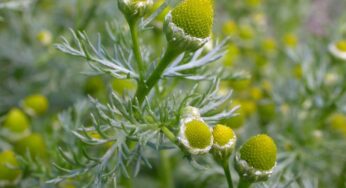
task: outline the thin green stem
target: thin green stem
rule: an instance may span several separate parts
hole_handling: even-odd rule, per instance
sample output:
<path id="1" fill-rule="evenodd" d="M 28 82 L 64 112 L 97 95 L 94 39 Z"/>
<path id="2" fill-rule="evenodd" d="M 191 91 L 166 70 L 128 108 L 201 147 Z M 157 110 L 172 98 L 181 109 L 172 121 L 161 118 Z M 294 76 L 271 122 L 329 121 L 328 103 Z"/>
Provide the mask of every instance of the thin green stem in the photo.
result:
<path id="1" fill-rule="evenodd" d="M 175 135 L 166 127 L 162 127 L 161 129 L 164 134 L 172 143 L 176 143 L 177 141 L 177 139 Z"/>
<path id="2" fill-rule="evenodd" d="M 229 188 L 233 188 L 232 176 L 231 175 L 230 171 L 229 164 L 228 160 L 225 160 L 223 166 L 224 171 L 226 179 L 227 179 L 228 186 Z"/>
<path id="3" fill-rule="evenodd" d="M 138 35 L 138 31 L 137 22 L 135 21 L 128 21 L 129 26 L 131 34 L 133 45 L 133 49 L 134 55 L 136 59 L 138 67 L 140 79 L 140 85 L 144 80 L 144 74 L 143 74 L 145 70 L 144 69 L 144 65 L 142 57 L 140 50 Z"/>
<path id="4" fill-rule="evenodd" d="M 166 127 L 162 127 L 161 130 L 167 138 L 181 150 L 187 158 L 191 159 L 191 154 L 186 150 L 182 144 L 180 144 L 176 136 Z"/>
<path id="5" fill-rule="evenodd" d="M 251 182 L 249 182 L 245 180 L 242 178 L 240 178 L 238 186 L 238 188 L 249 188 L 251 186 Z"/>
<path id="6" fill-rule="evenodd" d="M 173 188 L 174 186 L 172 179 L 172 173 L 171 175 L 172 170 L 171 169 L 171 165 L 170 160 L 168 155 L 168 151 L 164 150 L 161 150 L 160 153 L 160 169 L 161 183 L 161 187 L 164 188 Z"/>
<path id="7" fill-rule="evenodd" d="M 148 94 L 156 83 L 158 82 L 162 75 L 164 71 L 172 61 L 173 60 L 178 56 L 180 52 L 174 47 L 171 45 L 169 43 L 166 51 L 163 57 L 148 79 L 145 84 L 141 84 L 138 88 L 135 96 L 136 96 L 139 102 L 142 103 L 144 99 Z"/>

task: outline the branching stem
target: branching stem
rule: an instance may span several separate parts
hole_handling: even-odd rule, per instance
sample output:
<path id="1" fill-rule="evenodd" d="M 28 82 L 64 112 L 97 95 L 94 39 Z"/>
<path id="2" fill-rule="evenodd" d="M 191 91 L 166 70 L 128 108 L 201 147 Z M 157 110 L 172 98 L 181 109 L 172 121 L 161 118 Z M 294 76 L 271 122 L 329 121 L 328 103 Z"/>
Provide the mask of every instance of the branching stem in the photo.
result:
<path id="1" fill-rule="evenodd" d="M 142 103 L 145 98 L 151 90 L 156 83 L 158 82 L 162 75 L 164 71 L 172 61 L 173 60 L 178 56 L 180 52 L 173 46 L 169 44 L 168 45 L 167 49 L 163 57 L 158 64 L 158 65 L 151 74 L 145 84 L 140 84 L 137 90 L 136 95 L 137 98 L 140 103 Z"/>

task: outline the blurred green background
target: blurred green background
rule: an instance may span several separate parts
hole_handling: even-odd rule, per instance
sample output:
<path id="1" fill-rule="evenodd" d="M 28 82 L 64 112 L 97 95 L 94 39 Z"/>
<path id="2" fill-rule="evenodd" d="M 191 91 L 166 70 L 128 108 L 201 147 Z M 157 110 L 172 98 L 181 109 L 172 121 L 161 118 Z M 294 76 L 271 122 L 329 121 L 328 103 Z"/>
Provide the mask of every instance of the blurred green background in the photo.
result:
<path id="1" fill-rule="evenodd" d="M 220 86 L 220 94 L 233 90 L 233 106 L 240 105 L 239 115 L 223 121 L 238 133 L 239 143 L 243 143 L 249 136 L 263 132 L 272 136 L 278 145 L 278 162 L 273 175 L 268 182 L 257 184 L 253 187 L 346 187 L 346 158 L 344 152 L 346 148 L 346 71 L 346 21 L 346 0 L 215 0 L 215 15 L 214 30 L 211 43 L 205 46 L 206 51 L 213 47 L 213 43 L 230 36 L 231 41 L 227 48 L 227 53 L 214 66 L 239 76 L 223 79 Z M 63 164 L 66 168 L 71 167 L 63 161 L 58 148 L 69 149 L 78 153 L 82 143 L 70 132 L 79 126 L 91 124 L 92 118 L 89 114 L 95 109 L 88 96 L 92 96 L 103 102 L 107 102 L 111 91 L 123 94 L 127 91 L 134 92 L 137 86 L 133 80 L 117 80 L 108 75 L 94 73 L 85 60 L 67 55 L 56 49 L 55 44 L 63 42 L 61 37 L 65 37 L 67 41 L 72 41 L 71 29 L 87 32 L 91 41 L 96 41 L 98 35 L 102 36 L 102 45 L 110 47 L 114 45 L 107 33 L 110 31 L 117 34 L 128 31 L 128 27 L 114 0 L 0 0 L 0 187 L 6 185 L 6 181 L 15 182 L 11 187 L 87 187 L 90 175 L 68 179 L 56 184 L 47 183 L 47 181 L 60 175 L 54 164 Z M 207 158 L 201 160 L 210 165 L 201 167 L 190 163 L 176 150 L 170 150 L 163 155 L 168 155 L 174 187 L 226 187 L 223 171 Z M 145 155 L 149 156 L 152 168 L 143 167 L 137 177 L 131 180 L 132 187 L 162 187 L 162 161 L 158 160 L 161 152 L 151 150 Z M 165 43 L 162 25 L 164 14 L 160 14 L 149 27 L 142 33 L 141 40 L 153 55 L 159 56 Z M 106 148 L 88 148 L 87 152 L 97 155 Z M 123 178 L 119 182 L 119 187 L 129 187 L 128 180 Z M 153 13 L 164 1 L 154 1 Z M 12 170 L 6 171 L 5 161 L 14 166 Z M 179 1 L 171 1 L 165 13 Z M 100 135 L 90 132 L 91 137 L 97 139 Z M 181 88 L 184 88 L 184 81 L 180 80 Z"/>

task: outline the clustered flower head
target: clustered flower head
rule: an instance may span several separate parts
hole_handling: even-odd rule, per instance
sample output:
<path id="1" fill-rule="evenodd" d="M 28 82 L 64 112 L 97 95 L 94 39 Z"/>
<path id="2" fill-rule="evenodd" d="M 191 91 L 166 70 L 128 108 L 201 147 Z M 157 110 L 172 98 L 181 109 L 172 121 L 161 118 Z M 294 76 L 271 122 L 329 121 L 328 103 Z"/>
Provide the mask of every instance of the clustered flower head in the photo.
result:
<path id="1" fill-rule="evenodd" d="M 184 112 L 182 116 L 179 135 L 179 140 L 181 144 L 185 147 L 188 152 L 195 155 L 208 153 L 212 146 L 213 142 L 212 132 L 210 127 L 206 124 L 200 116 L 198 111 L 199 110 L 193 107 L 187 107 L 182 111 Z"/>
<path id="2" fill-rule="evenodd" d="M 52 43 L 53 38 L 51 32 L 47 30 L 42 30 L 44 31 L 39 32 L 36 37 L 37 39 L 42 45 L 47 46 Z"/>
<path id="3" fill-rule="evenodd" d="M 344 114 L 340 113 L 333 113 L 327 118 L 327 122 L 326 122 L 329 127 L 332 131 L 341 135 L 346 136 L 346 116 Z"/>
<path id="4" fill-rule="evenodd" d="M 214 141 L 212 149 L 212 152 L 215 159 L 221 162 L 222 160 L 226 159 L 230 158 L 229 157 L 232 153 L 234 149 L 236 141 L 236 136 L 232 129 L 231 128 L 221 124 L 217 124 L 213 129 L 213 135 Z"/>
<path id="5" fill-rule="evenodd" d="M 4 187 L 14 185 L 21 177 L 21 172 L 19 169 L 18 161 L 16 159 L 14 152 L 8 150 L 6 151 L 2 151 L 0 154 L 0 187 Z"/>
<path id="6" fill-rule="evenodd" d="M 4 127 L 8 129 L 13 132 L 22 132 L 26 130 L 29 126 L 29 122 L 28 118 L 21 110 L 17 108 L 12 108 L 8 113 L 5 118 L 4 125 Z"/>
<path id="7" fill-rule="evenodd" d="M 40 134 L 34 133 L 33 133 L 28 136 L 14 143 L 14 150 L 19 154 L 23 156 L 25 156 L 29 153 L 32 158 L 37 158 L 44 159 L 46 155 L 46 146 L 43 138 Z"/>
<path id="8" fill-rule="evenodd" d="M 185 0 L 177 6 L 177 7 L 167 14 L 164 26 L 164 32 L 165 30 L 167 40 L 179 48 L 190 51 L 194 51 L 204 45 L 209 39 L 211 34 L 213 22 L 214 6 L 212 0 Z"/>
<path id="9" fill-rule="evenodd" d="M 31 95 L 26 97 L 22 102 L 23 109 L 29 114 L 33 116 L 40 115 L 41 115 L 47 111 L 48 107 L 48 101 L 46 97 L 42 95 L 38 94 L 34 94 L 36 95 Z"/>
<path id="10" fill-rule="evenodd" d="M 183 108 L 179 135 L 178 139 L 180 143 L 186 151 L 193 155 L 205 154 L 209 152 L 213 155 L 215 161 L 222 166 L 226 166 L 236 144 L 236 135 L 230 127 L 220 124 L 218 124 L 212 129 L 205 123 L 199 113 L 198 109 L 194 107 L 189 106 L 184 109 Z M 260 134 L 250 138 L 250 139 L 241 146 L 235 157 L 235 168 L 239 174 L 240 178 L 250 183 L 253 183 L 261 181 L 266 181 L 271 175 L 276 164 L 277 147 L 272 138 L 265 134 Z"/>
<path id="11" fill-rule="evenodd" d="M 118 0 L 118 6 L 120 10 L 125 16 L 127 20 L 136 20 L 144 16 L 149 8 L 153 5 L 153 1 L 151 0 Z"/>
<path id="12" fill-rule="evenodd" d="M 287 33 L 283 38 L 283 43 L 284 43 L 286 47 L 291 48 L 296 48 L 299 42 L 298 39 L 295 34 L 291 33 Z"/>
<path id="13" fill-rule="evenodd" d="M 233 145 L 236 138 L 236 137 L 232 129 L 224 125 L 219 124 L 215 126 L 213 130 L 214 144 L 213 148 L 214 147 L 221 149 L 223 149 L 227 148 L 228 145 Z"/>
<path id="14" fill-rule="evenodd" d="M 3 128 L 9 133 L 6 136 L 9 140 L 14 141 L 22 138 L 30 134 L 30 129 L 29 120 L 25 113 L 19 109 L 17 108 L 12 108 L 7 114 L 3 123 Z"/>
<path id="15" fill-rule="evenodd" d="M 276 156 L 277 150 L 276 145 L 272 139 L 268 136 L 264 134 L 261 134 L 250 138 L 241 148 L 235 159 L 235 165 L 236 169 L 242 178 L 243 178 L 250 182 L 264 181 L 268 179 L 272 173 L 273 169 L 276 164 Z"/>
<path id="16" fill-rule="evenodd" d="M 185 123 L 185 134 L 186 138 L 188 141 L 190 146 L 194 148 L 202 149 L 207 148 L 209 149 L 212 142 L 211 136 L 210 129 L 206 123 L 200 120 L 194 119 L 193 119 L 190 121 Z"/>
<path id="17" fill-rule="evenodd" d="M 186 148 L 188 152 L 195 155 L 208 153 L 211 149 L 214 156 L 219 160 L 228 159 L 234 148 L 236 140 L 236 137 L 232 129 L 224 125 L 218 124 L 213 129 L 208 126 L 203 120 L 200 116 L 198 109 L 190 106 L 188 106 L 183 110 L 180 129 L 179 138 L 180 143 Z"/>
<path id="18" fill-rule="evenodd" d="M 204 38 L 209 37 L 212 28 L 213 20 L 213 5 L 211 0 L 186 0 L 177 7 L 172 11 L 172 19 L 173 23 L 177 26 L 181 28 L 189 35 L 200 38 Z"/>

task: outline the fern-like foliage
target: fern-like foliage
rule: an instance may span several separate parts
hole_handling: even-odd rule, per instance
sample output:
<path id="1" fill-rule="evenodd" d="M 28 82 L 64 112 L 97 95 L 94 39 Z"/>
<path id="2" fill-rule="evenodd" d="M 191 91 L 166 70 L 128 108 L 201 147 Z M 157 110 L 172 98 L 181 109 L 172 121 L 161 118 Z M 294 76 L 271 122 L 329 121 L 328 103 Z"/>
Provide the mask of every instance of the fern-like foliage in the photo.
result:
<path id="1" fill-rule="evenodd" d="M 163 73 L 160 81 L 146 97 L 143 102 L 139 102 L 135 96 L 120 94 L 111 90 L 107 102 L 101 102 L 91 97 L 91 104 L 95 109 L 90 112 L 90 125 L 83 125 L 79 122 L 71 127 L 71 131 L 82 144 L 77 151 L 59 149 L 61 156 L 66 160 L 61 165 L 55 165 L 62 175 L 47 182 L 56 183 L 69 178 L 85 176 L 89 177 L 90 184 L 96 187 L 101 187 L 108 184 L 114 184 L 123 177 L 132 177 L 137 175 L 143 165 L 149 168 L 153 166 L 149 163 L 153 158 L 151 151 L 158 151 L 179 148 L 179 144 L 167 138 L 161 129 L 168 128 L 175 136 L 179 130 L 179 125 L 182 109 L 186 106 L 193 106 L 200 109 L 201 114 L 206 122 L 212 125 L 223 119 L 235 115 L 236 108 L 224 110 L 221 106 L 230 104 L 231 92 L 224 95 L 219 95 L 219 84 L 222 74 L 221 70 L 210 71 L 208 65 L 216 61 L 224 55 L 225 47 L 229 40 L 225 39 L 209 52 L 202 48 L 193 53 L 183 53 L 178 56 Z M 135 79 L 139 85 L 144 82 L 141 80 L 138 66 L 129 42 L 129 36 L 113 29 L 115 25 L 119 29 L 119 25 L 107 24 L 108 36 L 106 40 L 109 46 L 102 44 L 103 39 L 98 34 L 95 45 L 86 33 L 72 30 L 72 42 L 63 37 L 63 43 L 55 45 L 59 50 L 70 55 L 82 58 L 89 64 L 94 73 L 109 75 L 117 79 Z M 149 76 L 157 66 L 158 58 L 152 57 L 150 48 L 143 48 L 142 52 L 147 72 L 145 76 Z M 188 84 L 184 84 L 185 89 L 178 89 L 179 83 L 181 79 L 190 80 Z M 71 119 L 71 114 L 65 112 L 65 119 Z M 194 158 L 182 150 L 189 160 Z M 142 28 L 148 24 L 147 20 L 142 22 Z M 162 11 L 165 5 L 161 6 L 158 11 Z M 98 152 L 91 152 L 95 147 Z M 204 79 L 205 82 L 195 83 Z M 212 87 L 206 88 L 205 83 Z M 91 153 L 98 154 L 92 157 Z M 70 167 L 65 169 L 64 165 Z M 228 77 L 232 76 L 229 72 Z"/>

